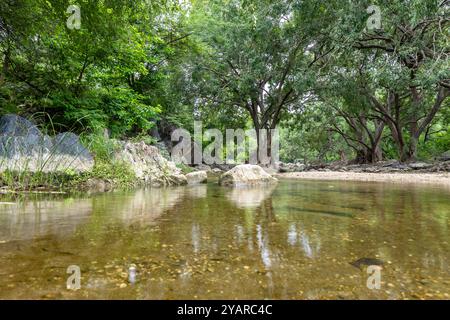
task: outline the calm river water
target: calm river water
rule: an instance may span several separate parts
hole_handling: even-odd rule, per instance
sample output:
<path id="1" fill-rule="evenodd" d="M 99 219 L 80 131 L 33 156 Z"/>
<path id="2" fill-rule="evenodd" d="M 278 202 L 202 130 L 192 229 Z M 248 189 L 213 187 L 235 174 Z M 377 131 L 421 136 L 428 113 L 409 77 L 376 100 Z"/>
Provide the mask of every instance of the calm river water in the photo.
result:
<path id="1" fill-rule="evenodd" d="M 450 190 L 436 187 L 374 183 L 311 181 L 281 181 L 277 186 L 259 189 L 227 189 L 214 184 L 166 189 L 154 189 L 81 196 L 30 196 L 20 199 L 0 198 L 0 298 L 75 299 L 291 299 L 450 299 Z M 380 290 L 367 288 L 367 265 L 354 266 L 350 263 L 362 258 L 377 259 L 383 261 Z M 81 273 L 80 289 L 74 292 L 66 288 L 69 265 L 79 266 Z M 134 264 L 137 275 L 130 277 L 129 270 Z"/>

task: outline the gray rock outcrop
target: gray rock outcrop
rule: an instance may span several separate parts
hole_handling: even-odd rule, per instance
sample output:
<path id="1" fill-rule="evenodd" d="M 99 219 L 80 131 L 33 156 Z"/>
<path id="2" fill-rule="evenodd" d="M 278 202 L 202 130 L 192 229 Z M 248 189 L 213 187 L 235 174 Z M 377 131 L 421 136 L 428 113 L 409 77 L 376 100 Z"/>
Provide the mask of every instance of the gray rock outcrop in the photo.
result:
<path id="1" fill-rule="evenodd" d="M 43 135 L 37 127 L 33 123 L 26 119 L 17 115 L 12 114 L 8 114 L 0 118 L 0 135 L 5 136 L 41 136 Z"/>
<path id="2" fill-rule="evenodd" d="M 188 184 L 186 176 L 182 174 L 181 170 L 172 162 L 164 158 L 160 153 L 157 147 L 148 145 L 144 142 L 137 143 L 120 141 L 120 147 L 113 158 L 117 161 L 122 161 L 130 166 L 137 178 L 141 180 L 145 184 L 157 187 L 163 186 L 182 185 Z"/>
<path id="3" fill-rule="evenodd" d="M 53 138 L 40 132 L 36 125 L 24 118 L 16 115 L 6 115 L 0 118 L 0 172 L 7 170 L 15 171 L 44 172 L 63 172 L 69 170 L 79 172 L 90 171 L 94 165 L 94 159 L 87 149 L 82 145 L 77 135 L 69 132 L 59 134 Z"/>

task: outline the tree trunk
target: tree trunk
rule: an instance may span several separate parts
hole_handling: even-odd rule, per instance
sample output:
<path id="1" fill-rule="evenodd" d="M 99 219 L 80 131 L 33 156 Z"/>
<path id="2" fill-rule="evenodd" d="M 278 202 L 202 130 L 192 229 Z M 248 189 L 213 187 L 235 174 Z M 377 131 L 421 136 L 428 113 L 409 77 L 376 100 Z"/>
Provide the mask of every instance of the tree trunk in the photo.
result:
<path id="1" fill-rule="evenodd" d="M 417 152 L 419 140 L 421 135 L 425 130 L 432 122 L 435 116 L 441 107 L 444 101 L 449 95 L 449 90 L 444 87 L 439 87 L 433 106 L 430 109 L 423 120 L 419 121 L 416 114 L 413 114 L 411 119 L 409 121 L 409 131 L 410 137 L 409 142 L 407 146 L 403 143 L 401 155 L 401 161 L 406 162 L 413 161 L 417 159 Z M 423 97 L 418 91 L 415 87 L 411 87 L 411 95 L 413 98 L 413 103 L 417 110 L 423 103 Z"/>
<path id="2" fill-rule="evenodd" d="M 256 136 L 257 144 L 257 150 L 256 148 L 257 156 L 257 164 L 267 165 L 271 163 L 272 141 L 272 134 L 271 130 L 263 127 L 255 127 Z"/>
<path id="3" fill-rule="evenodd" d="M 375 163 L 380 161 L 383 159 L 381 147 L 380 147 L 379 143 L 376 145 L 372 145 L 372 147 L 366 151 L 366 154 L 365 163 Z"/>
<path id="4" fill-rule="evenodd" d="M 402 162 L 406 162 L 415 161 L 417 158 L 417 149 L 419 138 L 414 135 L 412 137 L 411 135 L 407 148 L 404 148 L 404 154 L 403 152 Z"/>
<path id="5" fill-rule="evenodd" d="M 377 162 L 382 161 L 383 159 L 383 153 L 380 144 L 378 144 L 374 149 L 372 158 L 374 163 Z"/>

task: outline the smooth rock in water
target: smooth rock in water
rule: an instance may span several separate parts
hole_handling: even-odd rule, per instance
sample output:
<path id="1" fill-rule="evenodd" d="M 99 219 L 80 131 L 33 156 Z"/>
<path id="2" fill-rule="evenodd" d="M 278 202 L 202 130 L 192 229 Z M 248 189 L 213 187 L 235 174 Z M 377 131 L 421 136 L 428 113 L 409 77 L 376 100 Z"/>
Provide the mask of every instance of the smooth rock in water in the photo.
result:
<path id="1" fill-rule="evenodd" d="M 245 164 L 236 166 L 232 169 L 222 175 L 219 179 L 219 184 L 223 186 L 247 186 L 276 183 L 278 180 L 267 173 L 263 170 L 260 166 L 256 165 Z"/>
<path id="2" fill-rule="evenodd" d="M 382 266 L 384 265 L 384 261 L 374 258 L 361 258 L 357 260 L 350 263 L 353 266 L 359 269 L 360 269 L 364 266 L 369 266 L 373 265 Z"/>
<path id="3" fill-rule="evenodd" d="M 43 135 L 37 127 L 33 123 L 26 119 L 17 115 L 12 114 L 8 114 L 0 118 L 0 135 L 13 136 L 27 136 L 34 135 L 41 136 Z"/>
<path id="4" fill-rule="evenodd" d="M 186 174 L 187 181 L 189 185 L 191 185 L 205 183 L 207 182 L 207 172 L 205 171 L 195 171 L 197 172 L 193 172 Z"/>
<path id="5" fill-rule="evenodd" d="M 116 153 L 114 157 L 116 161 L 122 161 L 129 165 L 134 172 L 137 178 L 141 180 L 146 184 L 157 187 L 164 186 L 179 185 L 183 185 L 187 184 L 187 180 L 186 176 L 182 174 L 181 169 L 177 168 L 174 163 L 165 159 L 156 147 L 148 145 L 144 142 L 135 143 L 129 142 L 119 142 L 121 146 L 120 150 Z"/>

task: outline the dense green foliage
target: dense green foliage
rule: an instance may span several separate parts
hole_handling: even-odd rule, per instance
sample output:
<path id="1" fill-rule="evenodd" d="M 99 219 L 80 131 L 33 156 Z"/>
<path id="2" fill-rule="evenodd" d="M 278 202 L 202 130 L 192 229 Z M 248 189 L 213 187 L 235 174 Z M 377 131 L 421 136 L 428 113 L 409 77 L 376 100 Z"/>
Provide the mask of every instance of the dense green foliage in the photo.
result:
<path id="1" fill-rule="evenodd" d="M 1 14 L 3 66 L 1 92 L 2 113 L 13 112 L 41 118 L 40 121 L 47 124 L 52 120 L 52 129 L 96 132 L 108 127 L 114 136 L 131 135 L 149 131 L 161 110 L 155 98 L 147 93 L 154 88 L 153 82 L 160 81 L 162 72 L 153 66 L 172 54 L 162 36 L 172 37 L 170 26 L 165 30 L 154 27 L 156 18 L 162 10 L 164 3 L 138 1 L 126 6 L 124 1 L 83 1 L 79 3 L 81 10 L 81 28 L 71 30 L 65 25 L 69 15 L 65 12 L 71 1 L 32 1 L 20 0 L 2 2 L 0 10 Z"/>
<path id="2" fill-rule="evenodd" d="M 103 137 L 106 129 L 113 138 L 155 141 L 160 138 L 167 139 L 174 127 L 184 127 L 192 132 L 194 120 L 202 120 L 205 128 L 282 128 L 281 160 L 330 161 L 346 158 L 366 163 L 394 157 L 405 161 L 417 158 L 430 159 L 450 148 L 450 110 L 448 97 L 450 82 L 448 6 L 445 1 L 414 0 L 344 1 L 298 0 L 260 1 L 252 0 L 130 1 L 109 0 L 72 2 L 67 0 L 8 0 L 0 2 L 0 114 L 15 113 L 31 117 L 50 132 L 72 130 L 80 133 L 99 158 L 108 159 L 108 141 Z M 73 3 L 81 8 L 81 29 L 71 29 L 65 24 L 70 15 L 66 10 Z M 380 8 L 380 27 L 367 28 L 374 14 L 366 9 L 372 4 Z M 160 137 L 154 134 L 157 127 Z"/>

